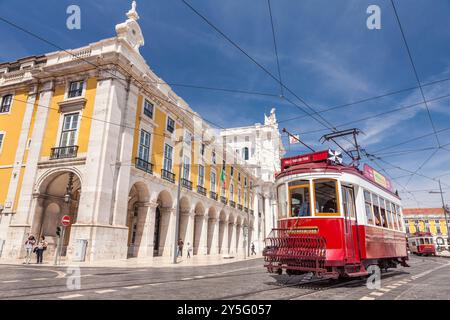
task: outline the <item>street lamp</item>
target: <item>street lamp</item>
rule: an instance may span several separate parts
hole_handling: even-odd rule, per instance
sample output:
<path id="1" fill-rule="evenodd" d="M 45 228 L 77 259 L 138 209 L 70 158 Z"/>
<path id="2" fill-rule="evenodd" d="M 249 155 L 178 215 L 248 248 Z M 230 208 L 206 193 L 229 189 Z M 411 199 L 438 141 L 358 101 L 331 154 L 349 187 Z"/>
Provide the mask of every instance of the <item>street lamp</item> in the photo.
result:
<path id="1" fill-rule="evenodd" d="M 444 193 L 442 190 L 440 179 L 438 181 L 440 191 L 429 191 L 430 194 L 440 194 L 441 196 L 442 206 L 444 213 L 445 220 L 447 232 L 447 245 L 449 248 L 450 249 L 449 245 L 450 241 L 450 239 L 448 223 L 447 213 L 449 212 L 449 207 L 445 205 L 443 194 Z"/>

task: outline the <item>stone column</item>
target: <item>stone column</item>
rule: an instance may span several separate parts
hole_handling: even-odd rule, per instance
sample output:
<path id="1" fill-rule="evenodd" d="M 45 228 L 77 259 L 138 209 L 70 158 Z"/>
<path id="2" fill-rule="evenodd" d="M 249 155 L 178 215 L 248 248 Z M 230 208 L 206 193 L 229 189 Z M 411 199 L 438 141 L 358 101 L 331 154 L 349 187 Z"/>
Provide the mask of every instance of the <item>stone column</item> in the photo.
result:
<path id="1" fill-rule="evenodd" d="M 221 224 L 223 225 L 222 228 L 223 232 L 222 230 L 221 239 L 220 254 L 225 255 L 223 254 L 228 254 L 229 250 L 228 241 L 228 222 L 226 221 L 222 221 Z"/>
<path id="2" fill-rule="evenodd" d="M 201 230 L 200 237 L 200 239 L 197 254 L 200 255 L 206 255 L 207 253 L 207 246 L 208 226 L 208 216 L 202 216 L 196 221 L 199 225 L 197 230 Z"/>
<path id="3" fill-rule="evenodd" d="M 193 249 L 194 245 L 194 232 L 195 216 L 195 212 L 192 210 L 191 212 L 185 213 L 188 215 L 187 220 L 186 233 L 184 241 L 187 250 L 188 242 L 192 247 Z M 191 253 L 191 257 L 193 254 L 193 250 Z"/>
<path id="4" fill-rule="evenodd" d="M 27 234 L 30 230 L 31 224 L 31 215 L 35 213 L 32 206 L 33 200 L 33 194 L 35 190 L 35 185 L 37 170 L 37 164 L 39 160 L 42 145 L 52 98 L 54 87 L 53 81 L 48 81 L 40 86 L 39 101 L 40 106 L 36 111 L 32 135 L 31 137 L 32 143 L 28 151 L 27 164 L 24 171 L 18 202 L 16 213 L 11 217 L 9 226 L 7 232 L 6 239 L 2 255 L 9 258 L 18 258 L 22 255 L 24 242 Z M 27 102 L 31 103 L 31 98 Z"/>
<path id="5" fill-rule="evenodd" d="M 214 218 L 210 220 L 210 224 L 211 228 L 212 236 L 210 251 L 210 255 L 217 255 L 219 252 L 219 239 L 220 233 L 219 235 L 220 229 L 220 225 L 219 227 L 220 220 L 216 218 Z"/>
<path id="6" fill-rule="evenodd" d="M 264 200 L 264 204 L 265 222 L 265 235 L 268 235 L 271 231 L 274 226 L 273 225 L 273 218 L 272 211 L 270 203 L 269 195 L 266 195 Z"/>
<path id="7" fill-rule="evenodd" d="M 12 213 L 14 209 L 13 207 L 15 200 L 19 195 L 17 191 L 22 164 L 23 157 L 27 146 L 28 141 L 27 140 L 29 132 L 31 128 L 30 126 L 35 102 L 36 100 L 37 86 L 33 85 L 29 91 L 27 99 L 26 107 L 21 127 L 19 138 L 15 155 L 15 159 L 13 164 L 13 168 L 9 185 L 5 204 L 5 208 L 1 214 Z"/>
<path id="8" fill-rule="evenodd" d="M 229 243 L 229 254 L 234 255 L 236 255 L 236 224 L 233 222 L 228 225 Z"/>
<path id="9" fill-rule="evenodd" d="M 161 216 L 160 228 L 161 232 L 160 237 L 160 251 L 162 256 L 170 257 L 177 252 L 173 253 L 173 246 L 175 239 L 175 229 L 176 209 L 171 207 L 169 208 L 160 208 Z"/>
<path id="10" fill-rule="evenodd" d="M 138 248 L 137 257 L 153 257 L 154 239 L 155 218 L 156 214 L 156 208 L 159 204 L 152 202 L 148 202 L 139 207 L 138 218 L 139 216 L 139 224 L 142 228 L 141 240 Z"/>

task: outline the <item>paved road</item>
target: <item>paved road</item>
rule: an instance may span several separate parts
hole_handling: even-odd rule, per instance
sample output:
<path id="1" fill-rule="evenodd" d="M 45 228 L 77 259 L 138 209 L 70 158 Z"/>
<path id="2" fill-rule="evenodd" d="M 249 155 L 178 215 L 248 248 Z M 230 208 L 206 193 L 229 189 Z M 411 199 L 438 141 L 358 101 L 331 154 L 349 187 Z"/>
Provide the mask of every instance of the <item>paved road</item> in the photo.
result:
<path id="1" fill-rule="evenodd" d="M 292 299 L 350 299 L 354 300 L 399 299 L 450 299 L 450 259 L 434 257 L 410 257 L 411 268 L 399 268 L 382 274 L 381 288 L 368 290 L 365 281 L 357 280 L 336 283 L 303 278 L 273 275 L 266 273 L 262 266 L 262 259 L 239 262 L 216 266 L 165 268 L 142 268 L 138 269 L 110 268 L 91 268 L 72 269 L 65 267 L 44 267 L 33 265 L 14 266 L 10 265 L 0 265 L 0 299 L 56 299 L 63 300 L 86 299 L 235 299 Z"/>

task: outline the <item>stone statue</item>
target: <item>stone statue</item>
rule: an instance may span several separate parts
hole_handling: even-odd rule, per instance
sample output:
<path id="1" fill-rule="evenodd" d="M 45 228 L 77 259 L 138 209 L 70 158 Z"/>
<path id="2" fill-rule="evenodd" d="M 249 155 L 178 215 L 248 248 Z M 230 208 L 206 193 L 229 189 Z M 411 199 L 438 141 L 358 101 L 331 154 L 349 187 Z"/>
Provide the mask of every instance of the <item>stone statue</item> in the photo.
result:
<path id="1" fill-rule="evenodd" d="M 265 125 L 273 125 L 277 123 L 275 112 L 276 109 L 274 108 L 272 108 L 270 112 L 270 115 L 268 116 L 265 115 Z"/>

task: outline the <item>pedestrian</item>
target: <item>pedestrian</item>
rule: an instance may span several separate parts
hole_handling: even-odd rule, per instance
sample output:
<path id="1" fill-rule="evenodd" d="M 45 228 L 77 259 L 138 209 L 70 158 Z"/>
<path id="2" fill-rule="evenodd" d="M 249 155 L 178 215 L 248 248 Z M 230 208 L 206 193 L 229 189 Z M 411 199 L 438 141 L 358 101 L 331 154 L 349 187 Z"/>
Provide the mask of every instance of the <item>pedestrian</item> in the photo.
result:
<path id="1" fill-rule="evenodd" d="M 252 241 L 251 250 L 251 255 L 256 255 L 255 246 L 253 242 Z"/>
<path id="2" fill-rule="evenodd" d="M 42 264 L 43 262 L 43 253 L 47 248 L 48 244 L 46 240 L 45 242 L 45 237 L 43 236 L 41 236 L 41 238 L 36 247 L 34 250 L 36 251 L 37 257 L 37 264 Z"/>
<path id="3" fill-rule="evenodd" d="M 184 244 L 183 240 L 180 238 L 178 241 L 178 249 L 177 258 L 178 256 L 182 257 L 183 246 Z"/>
<path id="4" fill-rule="evenodd" d="M 187 244 L 187 258 L 190 258 L 191 257 L 191 253 L 193 249 L 189 242 Z"/>
<path id="5" fill-rule="evenodd" d="M 25 242 L 26 257 L 25 258 L 24 264 L 29 264 L 32 256 L 34 245 L 36 244 L 36 240 L 34 236 L 33 235 L 29 235 L 29 236 Z"/>

